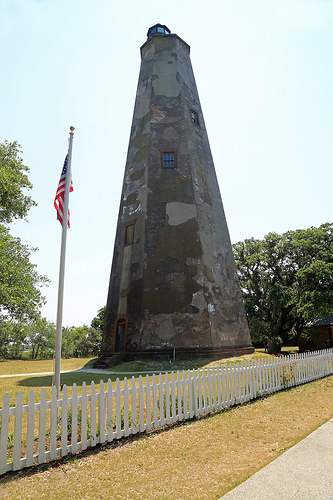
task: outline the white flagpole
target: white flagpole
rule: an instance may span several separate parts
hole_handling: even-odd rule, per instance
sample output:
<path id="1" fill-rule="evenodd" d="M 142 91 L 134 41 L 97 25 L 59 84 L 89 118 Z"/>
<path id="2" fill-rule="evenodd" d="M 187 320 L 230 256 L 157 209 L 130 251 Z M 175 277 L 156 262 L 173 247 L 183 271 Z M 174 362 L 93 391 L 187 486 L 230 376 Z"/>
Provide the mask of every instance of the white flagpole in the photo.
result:
<path id="1" fill-rule="evenodd" d="M 68 214 L 69 196 L 69 192 L 71 181 L 71 167 L 72 147 L 74 132 L 74 127 L 70 126 L 70 131 L 68 156 L 66 176 L 65 191 L 63 215 L 62 228 L 61 253 L 60 258 L 59 283 L 58 290 L 58 300 L 57 319 L 55 345 L 55 351 L 54 384 L 56 388 L 58 400 L 60 393 L 60 375 L 61 353 L 62 331 L 63 294 L 64 286 L 65 263 L 67 228 Z"/>

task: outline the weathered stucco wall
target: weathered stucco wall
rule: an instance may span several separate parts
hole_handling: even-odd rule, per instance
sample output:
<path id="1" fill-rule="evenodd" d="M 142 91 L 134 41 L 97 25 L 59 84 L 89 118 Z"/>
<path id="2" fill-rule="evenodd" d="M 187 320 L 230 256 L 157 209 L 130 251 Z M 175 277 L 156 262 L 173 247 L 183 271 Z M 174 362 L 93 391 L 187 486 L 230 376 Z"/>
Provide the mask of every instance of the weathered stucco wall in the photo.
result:
<path id="1" fill-rule="evenodd" d="M 107 305 L 107 316 L 103 340 L 102 353 L 107 354 L 114 352 L 118 321 L 126 325 L 125 350 L 160 349 L 166 346 L 181 348 L 214 348 L 249 347 L 251 343 L 237 276 L 228 230 L 189 54 L 189 46 L 176 35 L 157 35 L 152 36 L 141 48 L 142 59 L 125 171 Z M 163 168 L 162 152 L 174 152 L 176 160 L 175 168 Z M 131 243 L 126 242 L 126 226 L 134 223 L 134 237 Z M 191 111 L 196 113 L 196 123 L 192 122 Z"/>

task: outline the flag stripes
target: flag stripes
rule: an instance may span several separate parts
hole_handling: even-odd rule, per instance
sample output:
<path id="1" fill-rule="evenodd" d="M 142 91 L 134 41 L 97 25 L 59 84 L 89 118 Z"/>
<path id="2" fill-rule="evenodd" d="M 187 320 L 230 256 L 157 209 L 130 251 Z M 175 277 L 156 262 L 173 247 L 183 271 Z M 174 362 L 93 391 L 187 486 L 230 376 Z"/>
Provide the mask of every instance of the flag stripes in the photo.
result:
<path id="1" fill-rule="evenodd" d="M 67 153 L 64 163 L 63 168 L 59 182 L 54 202 L 54 206 L 57 211 L 57 218 L 60 222 L 62 226 L 63 223 L 63 218 L 64 204 L 65 192 L 66 178 L 68 159 L 68 155 Z M 67 224 L 70 228 L 70 212 L 68 208 L 68 215 Z M 69 191 L 72 192 L 73 190 L 72 178 L 70 181 L 70 187 Z"/>

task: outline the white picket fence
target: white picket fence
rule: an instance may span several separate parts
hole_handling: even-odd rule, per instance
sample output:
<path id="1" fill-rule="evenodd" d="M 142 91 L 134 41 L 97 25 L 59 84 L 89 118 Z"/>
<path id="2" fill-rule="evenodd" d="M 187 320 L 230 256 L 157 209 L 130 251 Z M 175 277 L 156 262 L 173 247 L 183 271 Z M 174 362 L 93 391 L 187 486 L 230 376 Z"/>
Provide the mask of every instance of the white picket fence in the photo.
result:
<path id="1" fill-rule="evenodd" d="M 98 392 L 93 381 L 91 385 L 91 393 L 87 394 L 86 384 L 83 382 L 81 395 L 77 395 L 77 386 L 73 384 L 71 397 L 68 397 L 67 386 L 63 386 L 62 397 L 58 401 L 55 388 L 53 388 L 51 401 L 46 401 L 46 389 L 42 388 L 40 402 L 35 402 L 34 389 L 30 391 L 28 404 L 23 404 L 21 391 L 18 391 L 15 406 L 10 406 L 10 396 L 6 392 L 0 412 L 1 422 L 0 445 L 0 474 L 52 460 L 101 444 L 177 422 L 197 417 L 227 408 L 285 388 L 306 383 L 333 374 L 333 349 L 252 362 L 245 361 L 208 369 L 181 371 L 143 377 L 139 377 L 137 386 L 135 376 L 130 381 L 125 378 L 122 383 L 118 378 L 114 384 L 109 379 L 106 385 L 101 380 Z"/>

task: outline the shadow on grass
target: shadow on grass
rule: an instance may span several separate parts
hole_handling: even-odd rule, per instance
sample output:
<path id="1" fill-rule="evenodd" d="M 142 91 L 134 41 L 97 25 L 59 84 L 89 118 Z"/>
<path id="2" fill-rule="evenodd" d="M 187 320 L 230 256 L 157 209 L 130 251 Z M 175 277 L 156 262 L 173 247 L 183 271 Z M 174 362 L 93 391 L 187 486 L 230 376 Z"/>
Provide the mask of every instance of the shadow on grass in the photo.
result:
<path id="1" fill-rule="evenodd" d="M 89 386 L 93 380 L 97 386 L 100 382 L 100 380 L 104 380 L 105 384 L 110 377 L 112 381 L 116 381 L 117 375 L 103 374 L 99 374 L 81 373 L 76 371 L 61 374 L 61 383 L 69 387 L 76 383 L 77 386 L 82 386 L 84 381 Z M 36 388 L 34 387 L 48 387 L 52 385 L 52 375 L 46 375 L 44 376 L 27 377 L 21 380 L 18 383 L 19 386 Z"/>

